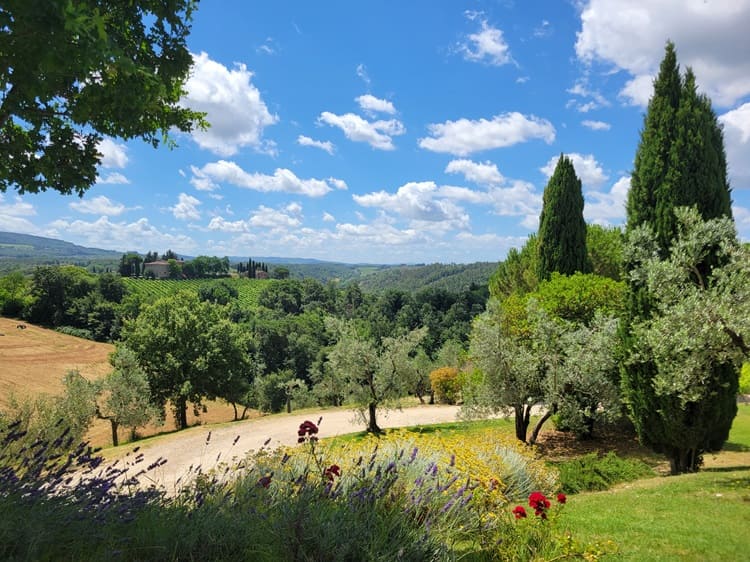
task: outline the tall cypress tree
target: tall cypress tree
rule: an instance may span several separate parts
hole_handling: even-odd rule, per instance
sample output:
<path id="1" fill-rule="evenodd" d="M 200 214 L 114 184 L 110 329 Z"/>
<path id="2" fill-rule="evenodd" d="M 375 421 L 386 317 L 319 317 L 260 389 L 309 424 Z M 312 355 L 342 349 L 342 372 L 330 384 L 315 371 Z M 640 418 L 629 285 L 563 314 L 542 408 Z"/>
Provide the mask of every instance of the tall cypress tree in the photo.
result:
<path id="1" fill-rule="evenodd" d="M 689 69 L 681 80 L 674 45 L 669 41 L 654 87 L 636 155 L 627 205 L 627 231 L 646 223 L 655 233 L 661 250 L 666 256 L 677 233 L 674 209 L 678 206 L 696 206 L 704 219 L 731 215 L 731 203 L 722 133 L 709 99 L 697 93 L 694 74 Z M 629 358 L 622 371 L 623 396 L 631 418 L 642 442 L 669 457 L 673 474 L 697 470 L 703 452 L 719 449 L 726 439 L 736 412 L 736 375 L 730 365 L 715 365 L 710 381 L 714 387 L 700 402 L 684 404 L 669 394 L 657 394 L 652 383 L 657 371 L 652 361 Z M 630 281 L 626 317 L 628 325 L 651 317 L 648 293 L 641 283 Z M 708 274 L 717 261 L 710 255 L 701 267 L 703 274 Z M 634 344 L 626 332 L 624 339 L 626 353 Z M 631 270 L 634 264 L 626 264 Z"/>
<path id="2" fill-rule="evenodd" d="M 549 278 L 554 271 L 568 276 L 578 272 L 588 273 L 590 269 L 586 244 L 586 225 L 583 215 L 584 202 L 580 178 L 577 177 L 572 161 L 562 154 L 544 191 L 538 238 L 538 248 L 539 256 L 537 273 L 540 281 Z"/>

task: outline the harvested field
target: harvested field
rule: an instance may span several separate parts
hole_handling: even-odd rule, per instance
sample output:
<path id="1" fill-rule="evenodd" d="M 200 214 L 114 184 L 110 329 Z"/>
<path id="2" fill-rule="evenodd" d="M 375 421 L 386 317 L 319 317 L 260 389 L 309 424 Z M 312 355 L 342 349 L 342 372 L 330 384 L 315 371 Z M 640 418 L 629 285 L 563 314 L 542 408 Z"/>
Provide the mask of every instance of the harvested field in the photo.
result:
<path id="1" fill-rule="evenodd" d="M 94 380 L 107 374 L 111 369 L 107 358 L 114 349 L 113 345 L 91 341 L 63 334 L 17 320 L 0 317 L 0 409 L 6 409 L 11 394 L 20 397 L 42 394 L 59 394 L 63 389 L 62 380 L 67 371 L 76 369 L 89 380 Z M 231 421 L 233 417 L 232 407 L 222 402 L 206 402 L 206 412 L 196 416 L 190 408 L 188 412 L 188 421 L 190 425 Z M 95 447 L 111 445 L 109 422 L 96 419 L 87 437 Z M 165 426 L 139 428 L 138 435 L 146 436 L 176 429 L 170 412 L 168 413 Z M 121 443 L 128 438 L 130 432 L 124 428 L 120 433 Z M 20 324 L 26 328 L 20 329 Z"/>

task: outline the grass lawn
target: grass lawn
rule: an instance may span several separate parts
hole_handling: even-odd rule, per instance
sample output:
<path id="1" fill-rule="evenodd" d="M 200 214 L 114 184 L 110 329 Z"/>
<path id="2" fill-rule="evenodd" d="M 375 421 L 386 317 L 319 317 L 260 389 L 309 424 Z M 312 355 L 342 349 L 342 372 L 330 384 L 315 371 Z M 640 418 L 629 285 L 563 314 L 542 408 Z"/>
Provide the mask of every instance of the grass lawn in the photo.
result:
<path id="1" fill-rule="evenodd" d="M 564 514 L 564 521 L 576 538 L 586 542 L 614 541 L 618 546 L 618 553 L 605 559 L 643 561 L 721 561 L 750 559 L 750 407 L 742 406 L 731 431 L 727 449 L 732 459 L 738 461 L 737 465 L 709 467 L 696 474 L 668 477 L 653 478 L 623 485 L 605 492 L 579 494 L 571 497 Z"/>

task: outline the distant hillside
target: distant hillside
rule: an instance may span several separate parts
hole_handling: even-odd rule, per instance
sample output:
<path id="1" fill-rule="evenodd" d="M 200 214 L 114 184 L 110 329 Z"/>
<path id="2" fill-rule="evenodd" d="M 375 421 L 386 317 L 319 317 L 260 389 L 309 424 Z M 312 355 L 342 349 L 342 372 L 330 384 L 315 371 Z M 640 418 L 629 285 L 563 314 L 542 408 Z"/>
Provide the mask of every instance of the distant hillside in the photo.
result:
<path id="1" fill-rule="evenodd" d="M 115 258 L 119 259 L 122 253 L 109 250 L 97 249 L 84 247 L 60 240 L 23 234 L 7 232 L 0 232 L 0 258 L 37 258 L 41 256 L 48 257 L 72 257 L 81 258 L 86 257 Z"/>
<path id="2" fill-rule="evenodd" d="M 118 262 L 122 253 L 109 250 L 97 249 L 80 246 L 60 240 L 24 234 L 7 232 L 0 232 L 0 275 L 16 270 L 28 271 L 38 265 L 55 264 L 69 264 L 80 265 L 85 267 L 94 265 L 104 269 Z"/>
<path id="3" fill-rule="evenodd" d="M 365 292 L 376 292 L 388 289 L 397 289 L 412 292 L 427 288 L 434 288 L 443 289 L 455 292 L 467 289 L 472 283 L 480 286 L 487 285 L 490 277 L 499 264 L 495 262 L 477 262 L 469 264 L 441 264 L 398 266 L 377 270 L 356 280 Z"/>
<path id="4" fill-rule="evenodd" d="M 282 266 L 289 269 L 290 277 L 298 279 L 309 277 L 324 282 L 335 281 L 341 284 L 356 282 L 367 292 L 377 292 L 393 288 L 413 292 L 426 288 L 441 288 L 452 291 L 464 290 L 472 284 L 486 285 L 498 263 L 484 262 L 464 264 L 394 265 L 336 263 L 314 259 L 252 256 L 254 260 L 268 264 L 270 272 L 276 267 Z M 60 240 L 11 232 L 0 232 L 0 276 L 14 270 L 31 271 L 36 265 L 59 264 L 74 264 L 98 271 L 115 270 L 123 252 L 84 247 Z M 249 259 L 240 257 L 230 257 L 232 264 Z"/>

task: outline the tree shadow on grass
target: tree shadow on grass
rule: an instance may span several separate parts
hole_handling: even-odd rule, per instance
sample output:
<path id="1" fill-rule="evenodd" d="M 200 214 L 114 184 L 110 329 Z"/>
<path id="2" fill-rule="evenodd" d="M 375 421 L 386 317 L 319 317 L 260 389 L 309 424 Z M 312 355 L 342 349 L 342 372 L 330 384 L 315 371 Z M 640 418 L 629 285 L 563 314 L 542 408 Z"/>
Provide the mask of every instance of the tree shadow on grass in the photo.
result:
<path id="1" fill-rule="evenodd" d="M 738 443 L 726 442 L 722 447 L 722 451 L 743 452 L 750 452 L 750 446 L 744 444 Z"/>

